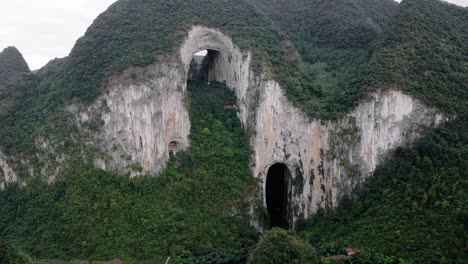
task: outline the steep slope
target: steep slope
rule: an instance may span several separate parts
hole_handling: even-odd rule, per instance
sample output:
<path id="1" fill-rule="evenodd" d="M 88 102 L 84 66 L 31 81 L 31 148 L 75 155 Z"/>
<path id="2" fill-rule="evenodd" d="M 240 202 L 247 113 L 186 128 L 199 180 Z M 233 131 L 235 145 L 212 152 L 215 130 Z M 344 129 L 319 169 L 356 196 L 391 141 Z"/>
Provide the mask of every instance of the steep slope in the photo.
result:
<path id="1" fill-rule="evenodd" d="M 293 61 L 283 59 L 291 53 L 293 49 L 282 43 L 282 35 L 272 28 L 270 22 L 254 11 L 245 2 L 203 0 L 198 2 L 177 0 L 168 2 L 160 0 L 149 1 L 141 0 L 122 0 L 115 3 L 90 26 L 84 37 L 78 40 L 69 57 L 59 63 L 47 66 L 47 76 L 38 76 L 39 82 L 31 86 L 34 96 L 27 95 L 21 99 L 28 102 L 28 108 L 20 106 L 25 104 L 21 101 L 15 112 L 19 119 L 31 119 L 27 116 L 36 116 L 26 124 L 27 128 L 19 129 L 12 127 L 0 127 L 0 143 L 8 154 L 17 154 L 23 152 L 34 152 L 34 144 L 29 136 L 31 132 L 40 130 L 46 124 L 47 116 L 69 103 L 73 98 L 89 102 L 93 101 L 106 85 L 111 76 L 115 76 L 132 66 L 137 67 L 152 64 L 161 64 L 170 58 L 176 57 L 176 52 L 192 25 L 204 25 L 221 29 L 232 37 L 240 47 L 256 50 L 255 65 L 259 70 L 264 65 L 274 64 L 281 68 L 281 72 L 297 72 L 298 64 Z M 20 143 L 11 148 L 11 142 L 3 139 L 16 137 Z"/>
<path id="2" fill-rule="evenodd" d="M 468 197 L 466 191 L 468 187 L 468 139 L 466 131 L 468 121 L 465 117 L 444 126 L 412 148 L 400 148 L 383 164 L 376 170 L 374 177 L 355 193 L 356 197 L 352 200 L 347 200 L 335 211 L 328 215 L 318 215 L 305 229 L 304 234 L 312 244 L 322 247 L 356 247 L 366 250 L 372 250 L 386 254 L 396 256 L 419 263 L 465 263 L 468 259 L 466 252 L 466 240 L 468 236 L 467 220 L 468 216 Z"/>

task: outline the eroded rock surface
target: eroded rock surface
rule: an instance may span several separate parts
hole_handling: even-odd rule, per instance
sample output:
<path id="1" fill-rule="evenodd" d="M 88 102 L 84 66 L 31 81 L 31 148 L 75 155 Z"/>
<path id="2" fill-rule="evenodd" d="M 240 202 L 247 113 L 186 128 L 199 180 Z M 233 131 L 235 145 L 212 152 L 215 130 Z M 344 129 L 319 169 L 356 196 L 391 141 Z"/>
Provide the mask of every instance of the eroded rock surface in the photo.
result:
<path id="1" fill-rule="evenodd" d="M 6 156 L 0 150 L 0 190 L 4 190 L 6 186 L 6 184 L 19 181 L 18 180 L 18 176 L 17 175 L 9 164 Z"/>

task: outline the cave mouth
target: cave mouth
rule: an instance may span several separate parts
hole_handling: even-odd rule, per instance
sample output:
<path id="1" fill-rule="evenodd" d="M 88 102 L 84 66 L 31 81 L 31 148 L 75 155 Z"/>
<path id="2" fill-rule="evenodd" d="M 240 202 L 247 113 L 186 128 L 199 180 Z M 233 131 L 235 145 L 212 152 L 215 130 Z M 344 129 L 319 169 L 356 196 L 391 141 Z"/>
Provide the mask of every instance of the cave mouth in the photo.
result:
<path id="1" fill-rule="evenodd" d="M 216 50 L 206 49 L 208 50 L 202 50 L 195 53 L 192 58 L 187 76 L 187 81 L 201 81 L 206 82 L 210 81 L 210 71 L 212 68 L 213 62 L 220 56 L 220 52 Z"/>
<path id="2" fill-rule="evenodd" d="M 174 154 L 180 150 L 181 149 L 181 145 L 178 141 L 174 140 L 175 141 L 171 141 L 168 146 L 169 151 L 174 153 Z"/>
<path id="3" fill-rule="evenodd" d="M 266 185 L 266 198 L 267 208 L 269 215 L 270 219 L 269 220 L 270 228 L 277 227 L 287 229 L 289 229 L 289 214 L 290 192 L 291 188 L 290 183 L 291 174 L 288 168 L 285 164 L 279 163 L 275 163 L 268 171 Z"/>

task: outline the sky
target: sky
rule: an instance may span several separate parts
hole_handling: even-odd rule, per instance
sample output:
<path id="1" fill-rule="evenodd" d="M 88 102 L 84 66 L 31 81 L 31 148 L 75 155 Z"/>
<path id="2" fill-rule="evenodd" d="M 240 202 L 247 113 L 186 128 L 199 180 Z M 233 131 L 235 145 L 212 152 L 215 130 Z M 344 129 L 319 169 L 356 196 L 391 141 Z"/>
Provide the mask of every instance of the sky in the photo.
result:
<path id="1" fill-rule="evenodd" d="M 78 38 L 84 35 L 87 28 L 99 14 L 105 11 L 115 0 L 16 0 L 12 1 L 0 0 L 0 51 L 9 46 L 14 46 L 18 48 L 25 58 L 32 70 L 38 69 L 54 58 L 60 58 L 68 55 Z M 448 0 L 449 2 L 464 6 L 468 6 L 468 0 Z"/>

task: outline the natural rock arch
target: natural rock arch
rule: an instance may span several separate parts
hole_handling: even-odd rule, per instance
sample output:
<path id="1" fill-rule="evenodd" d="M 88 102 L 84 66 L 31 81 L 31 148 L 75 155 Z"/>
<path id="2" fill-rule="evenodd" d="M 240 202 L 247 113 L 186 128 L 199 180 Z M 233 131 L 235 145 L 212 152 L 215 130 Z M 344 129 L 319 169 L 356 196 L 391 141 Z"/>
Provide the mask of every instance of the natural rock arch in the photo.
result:
<path id="1" fill-rule="evenodd" d="M 253 77 L 250 70 L 251 52 L 247 50 L 241 50 L 238 46 L 234 44 L 231 38 L 220 31 L 212 28 L 208 28 L 200 26 L 194 26 L 188 33 L 187 37 L 181 47 L 180 52 L 180 58 L 183 65 L 184 77 L 188 74 L 194 53 L 205 50 L 211 51 L 208 55 L 211 59 L 208 72 L 208 81 L 215 81 L 225 83 L 229 88 L 235 92 L 239 106 L 239 116 L 243 124 L 246 126 L 249 124 L 248 119 L 252 119 L 253 112 L 250 110 L 253 106 L 254 102 L 252 101 L 253 97 L 250 93 L 255 89 L 248 89 L 256 87 L 250 83 Z"/>

